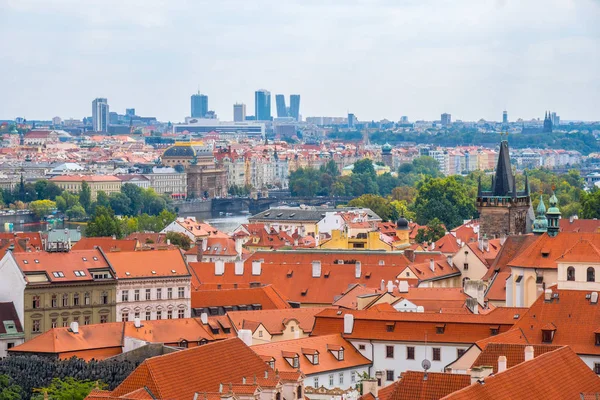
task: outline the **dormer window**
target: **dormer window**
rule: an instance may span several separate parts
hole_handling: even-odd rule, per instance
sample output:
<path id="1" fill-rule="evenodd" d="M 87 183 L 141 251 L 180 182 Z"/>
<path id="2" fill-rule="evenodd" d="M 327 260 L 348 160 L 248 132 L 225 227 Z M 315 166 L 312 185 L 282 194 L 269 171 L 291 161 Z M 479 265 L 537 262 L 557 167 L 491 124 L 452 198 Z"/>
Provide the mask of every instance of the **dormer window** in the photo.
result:
<path id="1" fill-rule="evenodd" d="M 495 325 L 497 326 L 491 326 L 490 329 L 490 335 L 493 336 L 498 335 L 499 331 L 499 325 Z"/>
<path id="2" fill-rule="evenodd" d="M 344 359 L 344 349 L 342 346 L 336 345 L 327 345 L 327 348 L 335 358 L 339 361 L 343 361 Z"/>
<path id="3" fill-rule="evenodd" d="M 436 334 L 443 334 L 445 331 L 445 324 L 438 324 L 440 325 L 436 325 Z"/>
<path id="4" fill-rule="evenodd" d="M 395 326 L 395 324 L 393 323 L 387 323 L 386 326 L 386 331 L 389 332 L 394 332 Z"/>
<path id="5" fill-rule="evenodd" d="M 552 323 L 548 323 L 542 327 L 542 342 L 545 343 L 552 343 L 554 335 L 556 331 L 556 326 Z"/>
<path id="6" fill-rule="evenodd" d="M 293 359 L 292 367 L 293 366 L 295 368 L 299 368 L 299 357 L 296 355 Z"/>
<path id="7" fill-rule="evenodd" d="M 600 346 L 600 330 L 596 330 L 595 335 L 595 344 L 596 346 Z"/>

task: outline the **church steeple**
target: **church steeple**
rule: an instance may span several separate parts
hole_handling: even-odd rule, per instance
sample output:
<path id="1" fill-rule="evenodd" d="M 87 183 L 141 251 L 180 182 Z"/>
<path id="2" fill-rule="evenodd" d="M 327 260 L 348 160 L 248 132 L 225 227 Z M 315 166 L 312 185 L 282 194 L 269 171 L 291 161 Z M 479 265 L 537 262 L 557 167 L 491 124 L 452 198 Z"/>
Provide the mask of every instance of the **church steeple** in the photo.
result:
<path id="1" fill-rule="evenodd" d="M 511 166 L 508 146 L 508 142 L 505 140 L 501 142 L 494 182 L 493 183 L 492 191 L 494 196 L 512 196 L 515 194 L 514 179 Z"/>
<path id="2" fill-rule="evenodd" d="M 536 216 L 535 220 L 533 224 L 533 232 L 536 234 L 542 234 L 548 232 L 548 221 L 546 215 L 546 208 L 543 199 L 543 195 L 540 194 L 540 201 L 538 206 L 536 210 Z"/>
<path id="3" fill-rule="evenodd" d="M 549 207 L 546 213 L 546 215 L 548 222 L 548 235 L 553 237 L 558 235 L 559 229 L 559 222 L 561 215 L 561 213 L 558 207 L 558 200 L 554 192 L 553 193 L 549 200 Z"/>

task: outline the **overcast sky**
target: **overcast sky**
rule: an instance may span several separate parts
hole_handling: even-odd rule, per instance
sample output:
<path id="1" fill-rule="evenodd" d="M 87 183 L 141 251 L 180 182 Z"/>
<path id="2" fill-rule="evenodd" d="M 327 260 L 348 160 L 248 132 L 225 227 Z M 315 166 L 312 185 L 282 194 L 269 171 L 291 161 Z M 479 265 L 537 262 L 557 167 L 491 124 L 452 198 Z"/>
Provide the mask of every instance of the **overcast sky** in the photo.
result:
<path id="1" fill-rule="evenodd" d="M 275 93 L 300 93 L 302 116 L 343 116 L 350 110 L 361 120 L 398 119 L 405 114 L 410 119 L 438 119 L 441 112 L 450 112 L 454 119 L 473 120 L 477 119 L 500 120 L 503 108 L 509 111 L 509 119 L 541 117 L 547 108 L 557 112 L 565 120 L 600 120 L 600 0 L 253 0 L 0 0 L 0 120 L 22 116 L 32 119 L 48 119 L 54 116 L 80 118 L 91 115 L 91 101 L 96 97 L 107 97 L 112 111 L 124 113 L 126 107 L 135 107 L 138 115 L 155 116 L 161 120 L 180 121 L 190 113 L 190 95 L 198 90 L 209 96 L 209 108 L 216 111 L 221 120 L 231 120 L 233 102 L 246 102 L 248 115 L 254 114 L 254 90 L 264 88 L 272 92 L 272 108 L 275 115 Z"/>

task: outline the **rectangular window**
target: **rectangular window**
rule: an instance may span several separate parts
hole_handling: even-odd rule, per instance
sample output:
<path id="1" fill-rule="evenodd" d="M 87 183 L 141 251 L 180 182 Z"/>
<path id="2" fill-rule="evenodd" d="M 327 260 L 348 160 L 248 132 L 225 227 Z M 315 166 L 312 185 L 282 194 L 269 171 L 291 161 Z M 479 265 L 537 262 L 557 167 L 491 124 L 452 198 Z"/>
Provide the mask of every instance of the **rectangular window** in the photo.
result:
<path id="1" fill-rule="evenodd" d="M 386 358 L 394 358 L 394 346 L 388 346 L 390 345 L 386 346 Z"/>
<path id="2" fill-rule="evenodd" d="M 32 308 L 35 309 L 40 308 L 40 296 L 36 295 L 37 296 L 33 296 L 32 301 Z"/>
<path id="3" fill-rule="evenodd" d="M 145 320 L 150 320 L 151 318 L 151 311 L 146 311 L 145 316 Z"/>
<path id="4" fill-rule="evenodd" d="M 145 292 L 145 300 L 151 300 L 151 289 L 146 289 Z"/>
<path id="5" fill-rule="evenodd" d="M 33 320 L 32 323 L 32 332 L 35 333 L 39 333 L 40 331 L 41 321 L 39 320 Z"/>
<path id="6" fill-rule="evenodd" d="M 122 290 L 122 302 L 128 302 L 129 296 L 129 292 L 128 290 L 124 290 L 123 292 Z"/>
<path id="7" fill-rule="evenodd" d="M 157 288 L 156 291 L 156 299 L 161 300 L 162 298 L 162 290 L 161 288 Z"/>
<path id="8" fill-rule="evenodd" d="M 467 349 L 457 349 L 457 358 L 459 358 L 463 356 L 465 354 L 466 350 Z"/>
<path id="9" fill-rule="evenodd" d="M 134 291 L 134 300 L 136 301 L 140 301 L 140 291 L 141 290 L 137 289 L 135 290 Z"/>
<path id="10" fill-rule="evenodd" d="M 54 308 L 58 307 L 57 297 L 56 295 L 52 295 L 51 300 L 51 307 Z"/>
<path id="11" fill-rule="evenodd" d="M 101 303 L 105 305 L 108 304 L 108 296 L 107 292 L 103 292 L 101 296 Z"/>
<path id="12" fill-rule="evenodd" d="M 180 299 L 185 297 L 185 288 L 183 287 L 179 287 L 178 290 L 178 295 Z"/>
<path id="13" fill-rule="evenodd" d="M 90 305 L 90 295 L 89 293 L 85 293 L 84 296 L 84 304 L 86 305 Z"/>
<path id="14" fill-rule="evenodd" d="M 57 326 L 57 318 L 52 318 L 51 321 L 51 327 L 53 328 L 57 328 L 58 324 Z"/>
<path id="15" fill-rule="evenodd" d="M 84 316 L 84 325 L 90 325 L 91 321 L 91 317 L 89 316 Z"/>
<path id="16" fill-rule="evenodd" d="M 351 378 L 351 382 L 352 384 L 356 383 L 356 372 L 354 371 L 352 371 L 350 376 Z"/>
<path id="17" fill-rule="evenodd" d="M 64 307 L 68 307 L 68 302 L 69 298 L 68 294 L 64 294 L 63 297 L 62 302 L 62 306 Z"/>
<path id="18" fill-rule="evenodd" d="M 339 373 L 339 384 L 342 385 L 343 385 L 344 381 L 344 375 L 341 371 L 341 373 Z"/>
<path id="19" fill-rule="evenodd" d="M 594 363 L 594 372 L 598 375 L 600 375 L 600 363 Z"/>
<path id="20" fill-rule="evenodd" d="M 79 306 L 80 303 L 79 298 L 79 294 L 77 293 L 76 292 L 73 296 L 73 305 L 75 306 Z"/>
<path id="21" fill-rule="evenodd" d="M 129 313 L 125 312 L 121 315 L 122 321 L 127 322 L 129 317 Z"/>
<path id="22" fill-rule="evenodd" d="M 173 314 L 172 310 L 168 310 L 167 313 L 167 319 L 172 319 L 173 315 Z"/>
<path id="23" fill-rule="evenodd" d="M 334 376 L 335 375 L 331 374 L 329 376 L 329 386 L 332 387 L 333 387 L 334 383 Z"/>
<path id="24" fill-rule="evenodd" d="M 185 311 L 183 309 L 179 309 L 181 310 L 178 310 L 178 318 L 180 319 L 185 318 Z"/>
<path id="25" fill-rule="evenodd" d="M 69 326 L 69 322 L 68 318 L 63 318 L 62 325 L 63 327 L 67 327 Z"/>
<path id="26" fill-rule="evenodd" d="M 162 311 L 157 311 L 156 314 L 156 319 L 158 320 L 162 319 Z"/>
<path id="27" fill-rule="evenodd" d="M 314 380 L 314 388 L 318 388 L 319 386 L 319 382 L 318 377 L 315 377 Z"/>
<path id="28" fill-rule="evenodd" d="M 366 348 L 367 347 L 363 344 L 359 344 L 359 350 L 365 350 Z"/>
<path id="29" fill-rule="evenodd" d="M 172 299 L 173 297 L 173 290 L 172 288 L 168 288 L 167 291 L 167 299 Z"/>
<path id="30" fill-rule="evenodd" d="M 468 270 L 469 265 L 468 263 L 464 263 L 463 266 L 463 268 L 465 271 Z"/>
<path id="31" fill-rule="evenodd" d="M 100 323 L 103 324 L 108 322 L 108 315 L 101 315 L 100 318 Z"/>
<path id="32" fill-rule="evenodd" d="M 134 318 L 140 318 L 140 313 L 139 312 L 135 312 L 134 314 Z"/>
<path id="33" fill-rule="evenodd" d="M 389 381 L 394 381 L 394 375 L 395 377 L 394 370 L 386 370 L 386 380 Z"/>
<path id="34" fill-rule="evenodd" d="M 441 348 L 432 348 L 432 360 L 435 361 L 441 361 Z"/>
<path id="35" fill-rule="evenodd" d="M 409 346 L 405 349 L 407 350 L 406 357 L 407 360 L 414 360 L 415 358 L 415 347 L 411 346 Z"/>

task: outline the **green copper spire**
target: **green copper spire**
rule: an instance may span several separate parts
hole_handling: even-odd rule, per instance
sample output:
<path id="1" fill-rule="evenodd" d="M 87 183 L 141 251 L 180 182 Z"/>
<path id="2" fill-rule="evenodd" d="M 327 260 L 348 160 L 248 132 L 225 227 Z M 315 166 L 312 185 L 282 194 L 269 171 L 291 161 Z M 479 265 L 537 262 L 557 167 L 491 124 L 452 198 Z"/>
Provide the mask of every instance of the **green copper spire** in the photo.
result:
<path id="1" fill-rule="evenodd" d="M 558 200 L 554 192 L 550 198 L 549 203 L 550 207 L 548 209 L 546 213 L 546 217 L 548 221 L 548 235 L 553 237 L 558 235 L 559 229 L 559 222 L 561 215 L 561 213 L 558 207 Z"/>
<path id="2" fill-rule="evenodd" d="M 536 210 L 536 217 L 533 223 L 533 232 L 537 234 L 542 234 L 547 232 L 548 228 L 548 221 L 546 217 L 546 207 L 543 201 L 543 195 L 540 195 L 540 201 L 538 206 Z"/>

